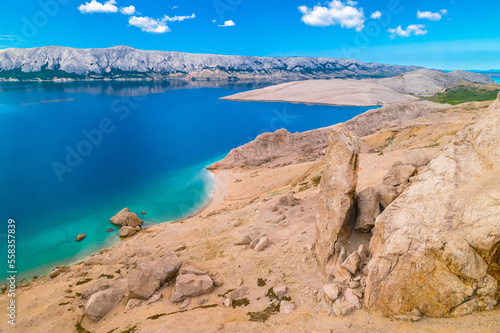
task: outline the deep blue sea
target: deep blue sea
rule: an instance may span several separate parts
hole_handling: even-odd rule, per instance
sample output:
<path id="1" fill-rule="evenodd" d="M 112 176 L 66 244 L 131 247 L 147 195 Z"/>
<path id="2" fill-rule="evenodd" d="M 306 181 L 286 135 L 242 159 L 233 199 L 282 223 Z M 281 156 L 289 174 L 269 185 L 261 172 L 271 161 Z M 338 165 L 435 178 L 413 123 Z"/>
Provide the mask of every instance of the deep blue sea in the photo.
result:
<path id="1" fill-rule="evenodd" d="M 126 206 L 137 213 L 148 225 L 178 219 L 193 213 L 208 202 L 213 192 L 212 175 L 204 168 L 225 156 L 231 149 L 254 139 L 258 134 L 283 128 L 293 132 L 323 127 L 347 120 L 371 108 L 369 107 L 343 107 L 282 103 L 240 102 L 219 100 L 224 96 L 262 86 L 266 84 L 240 83 L 224 85 L 209 82 L 197 83 L 165 82 L 161 83 L 80 82 L 76 83 L 1 83 L 0 88 L 0 232 L 1 251 L 0 278 L 7 276 L 7 222 L 10 217 L 16 221 L 16 270 L 24 277 L 42 274 L 61 264 L 70 264 L 120 240 L 117 231 L 107 232 L 110 217 Z M 80 242 L 75 241 L 76 236 L 85 232 L 86 238 Z"/>
<path id="2" fill-rule="evenodd" d="M 500 84 L 500 76 L 490 76 L 490 78 L 494 80 L 496 82 Z"/>

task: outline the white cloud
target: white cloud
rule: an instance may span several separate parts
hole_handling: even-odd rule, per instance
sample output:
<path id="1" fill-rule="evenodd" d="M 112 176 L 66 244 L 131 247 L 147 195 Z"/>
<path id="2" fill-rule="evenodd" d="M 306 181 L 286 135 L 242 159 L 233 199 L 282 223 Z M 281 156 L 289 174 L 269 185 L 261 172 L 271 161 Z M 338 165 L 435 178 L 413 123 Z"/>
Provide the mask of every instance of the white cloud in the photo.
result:
<path id="1" fill-rule="evenodd" d="M 373 19 L 377 19 L 381 18 L 382 14 L 380 11 L 376 11 L 372 13 L 370 17 Z"/>
<path id="2" fill-rule="evenodd" d="M 420 19 L 426 19 L 434 21 L 437 21 L 442 19 L 442 15 L 445 15 L 449 12 L 445 9 L 443 9 L 438 12 L 435 13 L 430 11 L 420 11 L 420 9 L 417 13 L 417 18 Z"/>
<path id="3" fill-rule="evenodd" d="M 166 15 L 159 19 L 154 19 L 146 16 L 144 17 L 140 17 L 134 16 L 130 17 L 128 23 L 133 26 L 140 28 L 142 31 L 146 32 L 159 34 L 169 32 L 172 30 L 167 26 L 167 22 L 174 22 L 176 21 L 181 22 L 187 19 L 193 19 L 196 17 L 194 13 L 189 16 L 178 16 L 170 17 Z"/>
<path id="4" fill-rule="evenodd" d="M 15 40 L 14 36 L 10 35 L 0 35 L 0 40 L 5 41 L 11 41 Z"/>
<path id="5" fill-rule="evenodd" d="M 231 27 L 236 25 L 235 22 L 232 21 L 232 20 L 229 20 L 225 21 L 223 25 L 219 25 L 219 27 Z"/>
<path id="6" fill-rule="evenodd" d="M 215 23 L 216 21 L 216 19 L 214 19 L 213 18 L 212 23 Z"/>
<path id="7" fill-rule="evenodd" d="M 402 29 L 401 25 L 396 28 L 387 29 L 390 34 L 390 38 L 396 40 L 397 36 L 404 37 L 409 37 L 413 35 L 418 36 L 427 34 L 428 30 L 425 30 L 425 25 L 418 24 L 410 25 L 405 29 Z"/>
<path id="8" fill-rule="evenodd" d="M 167 25 L 165 20 L 161 19 L 155 19 L 148 17 L 141 17 L 133 16 L 129 18 L 128 23 L 133 26 L 140 28 L 144 32 L 154 33 L 159 34 L 163 33 L 170 32 L 170 29 Z"/>
<path id="9" fill-rule="evenodd" d="M 120 8 L 120 12 L 125 15 L 132 15 L 136 13 L 136 9 L 135 6 L 132 5 L 127 7 L 122 7 Z"/>
<path id="10" fill-rule="evenodd" d="M 316 5 L 311 9 L 304 5 L 297 8 L 303 15 L 301 19 L 305 24 L 313 26 L 319 26 L 321 27 L 339 25 L 343 28 L 348 28 L 346 29 L 354 28 L 358 31 L 361 31 L 364 27 L 365 17 L 362 8 L 356 8 L 357 2 L 347 0 L 347 4 L 339 0 L 333 0 L 329 2 L 327 8 L 326 6 Z"/>
<path id="11" fill-rule="evenodd" d="M 170 8 L 172 9 L 177 9 L 178 7 L 179 6 L 175 5 Z"/>
<path id="12" fill-rule="evenodd" d="M 164 16 L 164 20 L 170 22 L 178 21 L 181 22 L 187 19 L 192 19 L 196 18 L 195 14 L 193 13 L 192 15 L 188 16 L 178 16 L 170 17 L 166 15 Z"/>
<path id="13" fill-rule="evenodd" d="M 115 0 L 110 0 L 104 3 L 101 3 L 95 0 L 90 1 L 92 2 L 86 2 L 85 4 L 81 4 L 77 9 L 82 13 L 84 14 L 93 13 L 115 13 L 119 10 L 117 6 L 115 6 L 116 2 Z"/>

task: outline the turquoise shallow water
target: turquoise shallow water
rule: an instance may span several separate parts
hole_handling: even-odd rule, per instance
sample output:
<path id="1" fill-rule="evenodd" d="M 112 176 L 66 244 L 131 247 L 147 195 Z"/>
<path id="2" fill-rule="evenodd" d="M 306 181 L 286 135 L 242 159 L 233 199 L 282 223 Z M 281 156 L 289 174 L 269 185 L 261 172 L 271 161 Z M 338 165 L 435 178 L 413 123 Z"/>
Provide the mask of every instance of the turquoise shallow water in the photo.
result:
<path id="1" fill-rule="evenodd" d="M 0 168 L 0 232 L 1 252 L 6 259 L 6 235 L 8 218 L 16 220 L 17 251 L 16 256 L 17 270 L 25 277 L 44 273 L 56 265 L 72 263 L 118 241 L 117 231 L 107 233 L 106 229 L 112 227 L 108 219 L 125 206 L 136 212 L 147 211 L 143 218 L 147 225 L 182 218 L 194 212 L 207 203 L 213 192 L 212 177 L 205 167 L 222 158 L 231 149 L 254 139 L 258 134 L 283 128 L 293 131 L 303 131 L 330 125 L 347 120 L 371 108 L 369 107 L 342 107 L 281 103 L 239 102 L 220 100 L 219 97 L 262 86 L 263 84 L 240 83 L 222 86 L 215 83 L 125 83 L 82 82 L 78 83 L 5 83 L 0 85 L 0 153 L 3 158 Z M 7 276 L 7 260 L 0 267 L 0 278 Z M 80 232 L 88 236 L 81 242 L 74 242 Z"/>
<path id="2" fill-rule="evenodd" d="M 494 80 L 496 82 L 500 84 L 500 76 L 490 76 L 490 78 Z"/>

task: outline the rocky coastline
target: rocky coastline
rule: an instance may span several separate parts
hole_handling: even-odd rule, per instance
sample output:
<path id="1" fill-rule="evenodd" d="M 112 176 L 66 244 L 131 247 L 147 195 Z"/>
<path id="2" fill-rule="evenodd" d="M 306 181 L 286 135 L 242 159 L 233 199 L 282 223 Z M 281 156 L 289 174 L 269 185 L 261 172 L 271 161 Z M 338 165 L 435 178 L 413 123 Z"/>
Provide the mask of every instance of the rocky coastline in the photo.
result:
<path id="1" fill-rule="evenodd" d="M 498 231 L 500 187 L 497 177 L 500 170 L 500 98 L 495 101 L 462 104 L 454 107 L 416 100 L 387 103 L 383 108 L 369 111 L 345 123 L 302 133 L 290 133 L 284 130 L 260 135 L 253 141 L 230 152 L 226 158 L 211 166 L 216 182 L 214 198 L 204 210 L 183 220 L 154 226 L 129 234 L 120 243 L 70 267 L 63 266 L 18 288 L 18 329 L 33 332 L 165 332 L 165 326 L 179 332 L 216 331 L 227 332 L 329 332 L 386 332 L 413 331 L 496 332 L 499 326 L 500 235 Z M 114 224 L 137 231 L 142 221 L 137 215 L 124 210 L 112 218 Z M 7 297 L 0 293 L 0 306 L 6 306 Z"/>

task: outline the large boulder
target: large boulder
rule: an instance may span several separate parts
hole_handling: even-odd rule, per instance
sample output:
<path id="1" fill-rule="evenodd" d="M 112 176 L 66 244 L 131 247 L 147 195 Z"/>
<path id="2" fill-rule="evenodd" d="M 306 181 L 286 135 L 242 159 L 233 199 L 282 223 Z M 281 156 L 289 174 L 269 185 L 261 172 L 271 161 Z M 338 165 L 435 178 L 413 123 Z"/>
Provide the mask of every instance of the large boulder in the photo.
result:
<path id="1" fill-rule="evenodd" d="M 362 191 L 357 195 L 357 219 L 355 227 L 355 231 L 365 232 L 369 232 L 373 227 L 375 223 L 375 219 L 380 213 L 380 208 L 378 192 L 374 188 L 370 187 Z"/>
<path id="2" fill-rule="evenodd" d="M 120 228 L 119 232 L 119 236 L 122 237 L 128 237 L 134 235 L 137 231 L 134 227 L 124 226 Z"/>
<path id="3" fill-rule="evenodd" d="M 135 227 L 140 225 L 144 222 L 135 214 L 136 213 L 130 212 L 128 208 L 124 208 L 114 216 L 110 219 L 110 223 L 120 226 L 127 226 L 135 228 Z"/>
<path id="4" fill-rule="evenodd" d="M 130 298 L 147 299 L 150 297 L 167 281 L 174 277 L 177 273 L 182 265 L 182 260 L 173 254 L 168 254 L 156 260 L 143 263 L 141 263 L 138 268 L 131 272 L 128 277 L 128 293 Z"/>
<path id="5" fill-rule="evenodd" d="M 207 275 L 184 274 L 186 275 L 180 275 L 177 277 L 175 285 L 172 294 L 172 302 L 179 302 L 184 300 L 190 297 L 198 296 L 209 293 L 213 290 L 213 282 L 211 278 Z"/>
<path id="6" fill-rule="evenodd" d="M 336 243 L 340 232 L 345 225 L 352 224 L 355 214 L 354 208 L 355 196 L 355 191 L 357 184 L 358 161 L 359 145 L 358 139 L 348 132 L 340 127 L 334 127 L 329 138 L 328 151 L 326 158 L 327 163 L 324 171 L 320 185 L 319 212 L 318 218 L 316 222 L 317 239 L 316 246 L 317 257 L 319 261 L 320 267 L 328 276 L 333 274 L 326 267 L 329 262 L 337 261 L 336 258 L 340 252 L 338 249 L 336 254 Z"/>
<path id="7" fill-rule="evenodd" d="M 96 322 L 103 318 L 118 302 L 119 298 L 115 290 L 111 289 L 106 289 L 108 290 L 99 291 L 93 294 L 90 297 L 86 304 L 84 308 L 85 314 L 91 319 Z"/>
<path id="8" fill-rule="evenodd" d="M 104 290 L 108 289 L 111 287 L 111 283 L 106 278 L 102 278 L 93 283 L 91 286 L 82 292 L 81 293 L 81 297 L 84 299 L 88 299 L 95 293 Z"/>
<path id="9" fill-rule="evenodd" d="M 500 172 L 500 100 L 497 100 L 472 123 L 464 127 L 446 147 L 433 159 L 422 173 L 414 179 L 408 189 L 377 218 L 370 244 L 371 259 L 369 263 L 365 294 L 365 303 L 369 310 L 378 314 L 392 316 L 406 313 L 416 309 L 428 317 L 456 316 L 464 315 L 476 310 L 491 309 L 497 302 L 497 291 L 500 274 L 498 263 L 500 256 L 500 235 L 499 231 L 500 207 L 500 184 L 497 179 Z"/>

